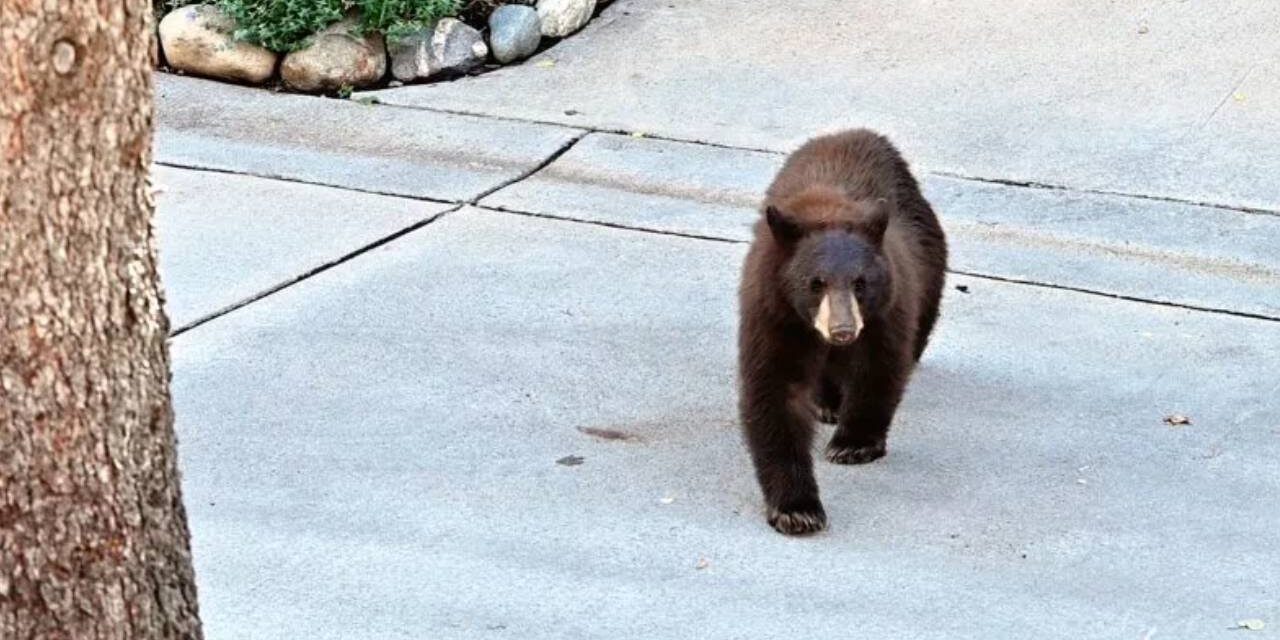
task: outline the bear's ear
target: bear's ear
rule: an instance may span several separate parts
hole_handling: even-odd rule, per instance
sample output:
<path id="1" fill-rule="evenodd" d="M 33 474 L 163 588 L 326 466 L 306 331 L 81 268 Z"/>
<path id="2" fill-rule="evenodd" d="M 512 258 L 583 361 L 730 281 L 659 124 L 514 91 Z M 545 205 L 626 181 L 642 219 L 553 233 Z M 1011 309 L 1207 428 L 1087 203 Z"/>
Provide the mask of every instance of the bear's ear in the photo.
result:
<path id="1" fill-rule="evenodd" d="M 869 240 L 876 245 L 881 244 L 889 221 L 891 204 L 884 198 L 878 198 L 867 207 L 865 216 L 861 225 Z"/>
<path id="2" fill-rule="evenodd" d="M 797 241 L 803 234 L 803 230 L 797 222 L 774 205 L 768 205 L 765 212 L 766 220 L 775 239 L 781 243 L 788 244 Z"/>

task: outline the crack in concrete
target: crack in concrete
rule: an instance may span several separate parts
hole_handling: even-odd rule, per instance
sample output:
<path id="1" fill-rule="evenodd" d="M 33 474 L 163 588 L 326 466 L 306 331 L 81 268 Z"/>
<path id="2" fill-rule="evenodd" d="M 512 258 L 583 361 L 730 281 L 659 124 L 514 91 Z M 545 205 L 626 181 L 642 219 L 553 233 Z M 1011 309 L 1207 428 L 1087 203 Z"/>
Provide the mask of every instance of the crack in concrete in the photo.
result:
<path id="1" fill-rule="evenodd" d="M 585 138 L 596 133 L 629 136 L 729 150 L 767 154 L 782 157 L 784 153 L 771 150 L 664 136 L 620 129 L 616 130 L 456 110 L 375 103 L 375 106 L 429 111 L 455 115 L 552 126 L 575 130 L 579 132 L 531 168 L 465 200 L 436 199 L 283 176 L 157 160 L 157 165 L 187 170 L 256 177 L 271 180 L 331 188 L 359 193 L 452 205 L 449 209 L 375 241 L 247 298 L 200 317 L 172 331 L 170 337 L 176 337 L 217 318 L 254 303 L 406 235 L 466 206 L 471 206 L 493 212 L 696 240 L 734 244 L 748 244 L 742 240 L 520 210 L 508 207 L 479 204 L 483 199 L 532 177 L 548 168 Z M 1193 201 L 1169 197 L 1077 188 L 1042 182 L 972 176 L 943 171 L 930 171 L 927 175 L 1011 187 L 1140 199 L 1206 207 L 1248 213 L 1280 216 L 1280 211 Z M 1009 283 L 1055 289 L 1122 300 L 1267 321 L 1280 322 L 1280 317 L 1228 309 L 1151 299 L 1065 285 L 950 269 L 953 274 Z"/>
<path id="2" fill-rule="evenodd" d="M 375 102 L 370 107 L 424 111 L 443 114 L 570 129 L 582 132 L 551 155 L 531 171 L 484 192 L 476 198 L 465 202 L 470 204 L 530 177 L 552 163 L 588 135 L 596 133 L 634 137 L 720 149 L 756 153 L 784 157 L 787 153 L 770 149 L 729 144 L 697 139 L 675 137 L 634 130 L 577 125 L 549 120 L 498 115 L 468 110 L 400 105 Z M 1202 207 L 1251 214 L 1280 216 L 1280 209 L 1273 209 L 1124 191 L 1076 187 L 1040 181 L 969 175 L 942 170 L 920 172 L 924 175 L 1021 188 L 1144 200 Z M 157 160 L 156 164 L 178 168 L 251 176 L 344 189 L 356 192 L 411 198 L 451 205 L 460 201 L 414 196 L 262 173 L 232 170 Z"/>
<path id="3" fill-rule="evenodd" d="M 357 193 L 404 199 L 439 204 L 451 205 L 456 204 L 467 204 L 467 202 L 385 191 L 279 175 L 201 165 L 197 165 L 160 160 L 152 160 L 155 165 L 184 170 L 235 176 L 243 176 L 288 183 L 322 187 Z"/>
<path id="4" fill-rule="evenodd" d="M 332 188 L 347 191 L 453 205 L 448 209 L 372 242 L 246 298 L 202 316 L 170 332 L 170 338 L 175 338 L 206 323 L 264 299 L 278 292 L 349 261 L 365 253 L 394 241 L 468 205 L 475 205 L 479 200 L 526 179 L 546 168 L 591 132 L 583 131 L 566 142 L 529 170 L 486 190 L 465 201 L 443 200 L 399 194 L 278 176 L 272 176 L 208 167 L 195 166 L 172 162 L 154 161 L 157 165 L 186 170 L 208 172 L 229 175 L 244 175 L 264 179 Z"/>
<path id="5" fill-rule="evenodd" d="M 585 132 L 628 136 L 721 149 L 757 153 L 783 157 L 787 153 L 770 149 L 729 144 L 697 139 L 683 138 L 634 130 L 577 125 L 550 120 L 499 115 L 467 110 L 379 103 L 374 106 L 396 109 L 418 110 L 444 114 L 580 130 Z M 1191 205 L 1254 214 L 1280 216 L 1280 210 L 1195 200 L 1150 194 L 1100 189 L 1081 188 L 1039 181 L 975 176 L 946 171 L 926 171 L 922 174 L 990 184 L 997 184 L 1015 187 L 1127 198 Z"/>
<path id="6" fill-rule="evenodd" d="M 474 197 L 464 203 L 474 205 L 485 198 L 504 189 L 521 182 L 537 174 L 556 161 L 590 133 L 584 130 L 567 141 L 541 161 L 531 168 L 510 179 L 483 191 Z"/>
<path id="7" fill-rule="evenodd" d="M 1154 305 L 1280 323 L 1280 317 L 1237 310 L 1141 297 L 1073 286 L 957 269 L 948 269 L 947 273 L 992 281 L 1066 291 L 1131 302 Z M 750 242 L 737 239 L 688 233 L 617 223 L 581 219 L 568 216 L 532 212 L 503 207 L 479 205 L 475 208 L 488 211 L 541 219 L 553 220 L 576 224 L 583 224 L 620 230 L 697 240 L 740 245 L 746 245 Z"/>
<path id="8" fill-rule="evenodd" d="M 1208 126 L 1222 109 L 1245 82 L 1258 65 L 1254 63 L 1238 79 L 1225 94 L 1210 113 L 1200 124 L 1195 130 L 1201 130 Z"/>
<path id="9" fill-rule="evenodd" d="M 948 269 L 948 273 L 992 281 L 1066 291 L 1126 301 L 1236 317 L 1280 323 L 1280 317 L 1217 307 L 1206 306 L 1126 295 L 1068 285 L 1042 282 L 1027 279 L 1015 278 L 962 270 Z"/>
<path id="10" fill-rule="evenodd" d="M 612 222 L 580 218 L 562 215 L 541 213 L 521 210 L 498 205 L 473 205 L 478 209 L 486 211 L 516 215 L 533 218 L 567 222 L 614 229 L 705 241 L 733 244 L 748 244 L 744 241 L 728 238 L 630 225 Z"/>
<path id="11" fill-rule="evenodd" d="M 562 122 L 537 118 L 526 118 L 459 109 L 414 106 L 377 102 L 374 106 L 396 109 L 412 110 L 525 124 L 532 124 L 579 130 L 585 132 L 618 135 L 695 145 L 728 150 L 753 152 L 778 156 L 784 156 L 785 152 L 769 149 L 722 143 L 706 140 L 675 137 L 631 129 L 600 127 L 584 124 L 569 124 Z"/>
<path id="12" fill-rule="evenodd" d="M 1231 205 L 1166 196 L 1133 193 L 1107 190 L 1072 187 L 1064 185 L 1025 180 L 971 176 L 945 171 L 930 171 L 929 175 L 973 182 L 1036 190 L 1060 191 L 1066 193 L 1082 194 L 1134 199 L 1202 207 L 1243 213 L 1276 216 L 1280 216 L 1280 210 L 1236 205 Z"/>
<path id="13" fill-rule="evenodd" d="M 170 338 L 175 338 L 204 324 L 261 300 L 290 287 L 336 267 L 431 224 L 449 214 L 459 211 L 466 203 L 459 203 L 446 210 L 435 214 L 386 236 L 377 239 L 330 261 L 312 268 L 305 272 L 222 308 L 202 316 L 170 332 Z"/>

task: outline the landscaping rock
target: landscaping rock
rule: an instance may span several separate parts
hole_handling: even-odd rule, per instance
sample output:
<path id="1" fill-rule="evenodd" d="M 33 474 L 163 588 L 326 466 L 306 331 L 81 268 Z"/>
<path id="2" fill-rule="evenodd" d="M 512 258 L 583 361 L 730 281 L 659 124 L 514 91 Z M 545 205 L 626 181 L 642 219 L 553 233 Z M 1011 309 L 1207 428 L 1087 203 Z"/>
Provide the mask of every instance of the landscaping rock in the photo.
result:
<path id="1" fill-rule="evenodd" d="M 281 66 L 281 76 L 289 87 L 303 91 L 334 91 L 346 88 L 361 88 L 377 82 L 386 74 L 386 48 L 381 34 L 359 35 L 357 16 L 349 17 L 319 32 L 308 46 L 285 56 Z"/>
<path id="2" fill-rule="evenodd" d="M 597 4 L 597 0 L 538 0 L 537 5 L 537 12 L 541 20 L 541 34 L 548 37 L 564 37 L 578 30 L 588 22 L 593 14 Z"/>
<path id="3" fill-rule="evenodd" d="M 432 29 L 424 29 L 393 40 L 389 46 L 391 59 L 392 75 L 398 80 L 406 82 L 428 78 L 442 73 L 453 74 L 465 73 L 482 63 L 488 55 L 489 51 L 479 31 L 454 18 L 446 18 L 438 21 Z"/>
<path id="4" fill-rule="evenodd" d="M 172 68 L 189 73 L 218 79 L 257 84 L 269 79 L 273 75 L 278 55 L 268 49 L 234 39 L 236 22 L 218 7 L 210 5 L 190 5 L 173 10 L 160 21 L 158 32 L 164 56 Z"/>
<path id="5" fill-rule="evenodd" d="M 489 40 L 490 47 L 496 60 L 502 63 L 506 63 L 525 58 L 536 52 L 541 40 L 541 21 L 536 10 L 528 6 L 511 4 L 500 7 L 491 14 L 488 22 L 490 31 Z"/>

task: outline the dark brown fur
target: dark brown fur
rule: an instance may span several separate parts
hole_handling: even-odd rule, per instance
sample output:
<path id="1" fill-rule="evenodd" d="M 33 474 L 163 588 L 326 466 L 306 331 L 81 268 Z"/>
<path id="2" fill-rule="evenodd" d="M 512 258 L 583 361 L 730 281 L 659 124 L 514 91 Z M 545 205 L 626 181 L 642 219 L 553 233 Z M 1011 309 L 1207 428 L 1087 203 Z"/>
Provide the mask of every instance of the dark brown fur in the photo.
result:
<path id="1" fill-rule="evenodd" d="M 824 529 L 827 521 L 813 473 L 810 449 L 815 418 L 822 417 L 838 425 L 825 453 L 828 460 L 843 464 L 867 463 L 885 455 L 886 434 L 914 366 L 923 352 L 937 317 L 947 259 L 945 235 L 905 162 L 887 139 L 870 131 L 859 130 L 813 139 L 789 157 L 768 191 L 744 269 L 740 293 L 740 416 L 767 507 L 769 523 L 783 533 L 798 534 Z M 855 296 L 863 320 L 862 331 L 851 344 L 841 346 L 824 338 L 814 327 L 815 300 L 831 291 Z"/>

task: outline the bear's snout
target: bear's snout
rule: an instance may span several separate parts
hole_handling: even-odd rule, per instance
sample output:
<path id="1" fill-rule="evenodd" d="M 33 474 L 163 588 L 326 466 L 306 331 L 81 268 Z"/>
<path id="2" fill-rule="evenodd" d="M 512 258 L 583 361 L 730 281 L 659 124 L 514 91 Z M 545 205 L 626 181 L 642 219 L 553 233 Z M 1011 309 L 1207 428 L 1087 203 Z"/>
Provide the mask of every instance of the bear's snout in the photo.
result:
<path id="1" fill-rule="evenodd" d="M 861 331 L 863 323 L 857 300 L 850 291 L 837 289 L 829 291 L 822 299 L 814 320 L 814 327 L 828 342 L 837 346 L 846 346 L 855 341 Z"/>
<path id="2" fill-rule="evenodd" d="M 830 341 L 834 344 L 840 346 L 846 346 L 852 343 L 856 340 L 858 333 L 857 329 L 851 325 L 846 327 L 835 327 L 831 330 L 830 337 Z"/>

